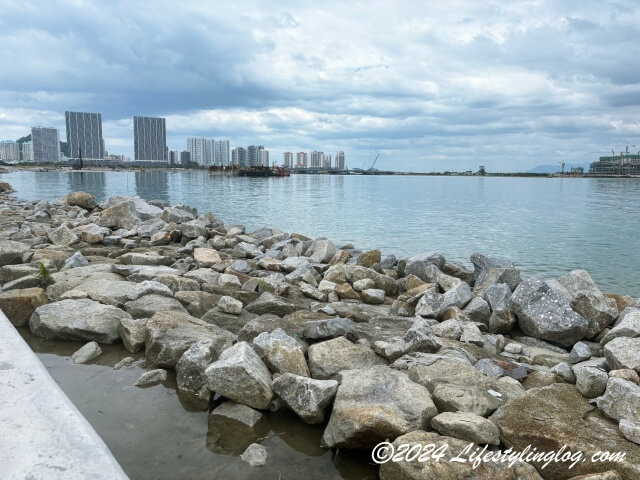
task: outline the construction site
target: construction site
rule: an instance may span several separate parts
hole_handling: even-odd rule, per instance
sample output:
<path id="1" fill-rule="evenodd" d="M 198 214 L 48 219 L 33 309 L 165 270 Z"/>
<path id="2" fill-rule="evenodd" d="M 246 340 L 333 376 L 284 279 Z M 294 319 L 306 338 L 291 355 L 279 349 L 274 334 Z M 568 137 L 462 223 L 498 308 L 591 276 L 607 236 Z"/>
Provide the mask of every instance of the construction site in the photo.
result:
<path id="1" fill-rule="evenodd" d="M 640 152 L 635 154 L 629 152 L 629 145 L 622 151 L 617 156 L 612 149 L 612 156 L 599 156 L 599 160 L 590 164 L 589 174 L 594 175 L 640 175 Z M 636 145 L 631 146 L 636 148 Z"/>

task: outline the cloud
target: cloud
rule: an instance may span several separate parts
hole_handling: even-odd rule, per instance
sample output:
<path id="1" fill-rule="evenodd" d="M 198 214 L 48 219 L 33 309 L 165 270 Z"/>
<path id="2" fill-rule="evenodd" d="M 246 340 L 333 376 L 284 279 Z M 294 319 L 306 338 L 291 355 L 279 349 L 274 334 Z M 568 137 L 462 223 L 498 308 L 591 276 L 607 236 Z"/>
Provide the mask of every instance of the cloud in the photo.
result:
<path id="1" fill-rule="evenodd" d="M 231 2 L 161 1 L 155 2 L 78 0 L 31 1 L 0 4 L 0 63 L 0 138 L 18 138 L 36 123 L 59 127 L 64 138 L 64 110 L 98 111 L 103 114 L 106 150 L 132 155 L 132 115 L 158 115 L 167 117 L 168 142 L 171 149 L 184 149 L 187 135 L 204 135 L 231 139 L 232 145 L 265 144 L 276 160 L 286 150 L 345 150 L 348 165 L 357 166 L 381 152 L 377 167 L 404 170 L 474 169 L 482 163 L 490 170 L 524 170 L 558 158 L 575 163 L 588 162 L 611 145 L 638 144 L 637 106 L 640 98 L 639 34 L 640 6 L 634 1 L 555 2 L 547 0 L 484 3 L 467 0 L 438 3 L 371 0 L 367 2 Z"/>

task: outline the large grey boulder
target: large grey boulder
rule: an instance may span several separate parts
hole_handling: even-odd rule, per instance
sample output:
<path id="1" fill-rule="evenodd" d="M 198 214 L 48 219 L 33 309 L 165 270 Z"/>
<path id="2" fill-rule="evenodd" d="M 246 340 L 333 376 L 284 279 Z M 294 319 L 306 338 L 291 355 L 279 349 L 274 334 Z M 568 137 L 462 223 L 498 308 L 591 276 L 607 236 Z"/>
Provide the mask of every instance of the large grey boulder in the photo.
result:
<path id="1" fill-rule="evenodd" d="M 600 396 L 605 390 L 607 384 L 608 378 L 607 372 L 595 366 L 583 365 L 585 366 L 577 366 L 573 369 L 576 379 L 576 388 L 581 394 L 587 398 L 594 398 Z"/>
<path id="2" fill-rule="evenodd" d="M 516 314 L 519 326 L 525 334 L 565 347 L 573 345 L 587 335 L 589 324 L 584 318 L 572 310 L 566 297 L 550 287 L 547 283 L 537 279 L 526 279 L 518 286 L 509 300 L 509 308 Z"/>
<path id="3" fill-rule="evenodd" d="M 397 291 L 397 285 L 394 279 L 386 275 L 378 273 L 375 270 L 358 265 L 346 264 L 332 265 L 325 273 L 324 279 L 328 281 L 340 284 L 348 282 L 352 284 L 361 280 L 368 279 L 374 281 L 374 288 L 384 290 L 387 295 L 394 295 Z"/>
<path id="4" fill-rule="evenodd" d="M 178 223 L 178 224 L 192 220 L 196 217 L 193 213 L 188 211 L 181 208 L 171 207 L 165 207 L 161 213 L 160 218 L 164 221 L 168 223 Z"/>
<path id="5" fill-rule="evenodd" d="M 120 320 L 118 330 L 125 348 L 129 353 L 135 353 L 141 350 L 145 344 L 147 331 L 146 327 L 148 319 L 136 319 L 129 317 Z"/>
<path id="6" fill-rule="evenodd" d="M 182 355 L 192 344 L 202 340 L 209 340 L 213 343 L 215 350 L 218 354 L 232 345 L 236 338 L 232 333 L 214 325 L 208 325 L 198 319 L 187 314 L 176 312 L 158 312 L 147 321 L 146 327 L 147 331 L 145 343 L 145 352 L 148 364 L 165 368 L 174 368 Z"/>
<path id="7" fill-rule="evenodd" d="M 105 227 L 115 227 L 129 230 L 132 229 L 142 222 L 141 218 L 138 214 L 135 207 L 135 203 L 131 200 L 127 200 L 105 209 L 100 214 L 97 221 L 98 225 Z"/>
<path id="8" fill-rule="evenodd" d="M 440 253 L 434 252 L 428 252 L 403 258 L 398 261 L 398 272 L 401 277 L 407 276 L 411 274 L 427 282 L 431 281 L 431 275 L 427 273 L 427 267 L 431 265 L 435 266 L 438 270 L 442 270 L 445 263 L 445 258 Z"/>
<path id="9" fill-rule="evenodd" d="M 556 279 L 556 280 L 565 290 L 569 298 L 570 304 L 572 308 L 589 322 L 589 326 L 586 334 L 586 338 L 591 338 L 598 334 L 601 330 L 611 324 L 618 315 L 617 305 L 614 299 L 605 297 L 599 289 L 586 270 L 574 270 Z"/>
<path id="10" fill-rule="evenodd" d="M 321 342 L 311 345 L 308 350 L 308 359 L 310 372 L 312 377 L 318 379 L 329 379 L 336 378 L 338 373 L 344 370 L 358 369 L 378 365 L 385 365 L 386 361 L 367 346 L 352 343 L 344 337 L 339 337 L 334 339 Z"/>
<path id="11" fill-rule="evenodd" d="M 299 309 L 297 305 L 278 295 L 267 292 L 263 292 L 256 300 L 248 304 L 245 309 L 250 312 L 258 315 L 273 314 L 281 317 L 294 312 Z"/>
<path id="12" fill-rule="evenodd" d="M 571 384 L 555 383 L 553 385 L 529 390 L 519 397 L 509 402 L 498 410 L 490 419 L 499 426 L 502 445 L 521 453 L 524 449 L 548 452 L 557 452 L 561 449 L 572 452 L 582 452 L 585 461 L 577 461 L 571 469 L 572 461 L 551 462 L 543 469 L 544 460 L 533 463 L 543 475 L 545 479 L 566 479 L 613 470 L 626 480 L 640 478 L 640 447 L 626 440 L 619 432 L 617 423 L 607 420 L 601 412 L 593 407 Z M 603 451 L 623 453 L 624 457 L 621 461 L 607 460 L 600 462 L 591 462 L 592 455 Z"/>
<path id="13" fill-rule="evenodd" d="M 473 297 L 471 289 L 467 283 L 461 282 L 443 294 L 428 292 L 421 296 L 415 308 L 415 314 L 428 318 L 437 318 L 441 317 L 445 310 L 451 307 L 456 307 L 461 309 L 467 305 Z"/>
<path id="14" fill-rule="evenodd" d="M 403 337 L 396 340 L 389 341 L 376 341 L 374 344 L 374 349 L 378 354 L 391 361 L 393 361 L 405 354 L 416 351 L 430 353 L 438 351 L 441 346 L 430 325 L 425 320 L 416 320 Z"/>
<path id="15" fill-rule="evenodd" d="M 334 318 L 315 320 L 311 320 L 303 323 L 302 328 L 302 337 L 308 340 L 321 340 L 334 338 L 347 335 L 353 329 L 353 322 L 349 319 L 337 317 L 338 318 Z"/>
<path id="16" fill-rule="evenodd" d="M 504 269 L 514 268 L 514 264 L 512 261 L 507 259 L 491 258 L 479 253 L 475 253 L 471 255 L 470 260 L 474 267 L 475 284 L 478 285 L 482 283 L 490 270 L 495 268 Z"/>
<path id="17" fill-rule="evenodd" d="M 635 422 L 640 422 L 640 386 L 628 380 L 622 378 L 610 377 L 606 385 L 606 389 L 603 395 L 597 399 L 597 405 L 607 416 L 616 420 L 626 419 Z"/>
<path id="18" fill-rule="evenodd" d="M 84 282 L 74 288 L 71 292 L 85 292 L 90 299 L 106 304 L 121 307 L 128 299 L 128 294 L 135 285 L 131 282 L 116 280 L 109 280 L 97 279 Z"/>
<path id="19" fill-rule="evenodd" d="M 79 267 L 88 266 L 90 262 L 84 257 L 80 251 L 76 251 L 76 252 L 64 261 L 63 269 L 71 269 Z"/>
<path id="20" fill-rule="evenodd" d="M 80 191 L 78 192 L 70 192 L 64 199 L 69 206 L 78 206 L 87 210 L 91 210 L 97 206 L 97 203 L 93 195 L 86 192 Z"/>
<path id="21" fill-rule="evenodd" d="M 307 257 L 308 255 L 314 263 L 328 263 L 333 257 L 337 251 L 336 247 L 330 240 L 326 239 L 315 239 L 312 243 L 307 253 Z"/>
<path id="22" fill-rule="evenodd" d="M 30 317 L 36 308 L 47 303 L 48 299 L 44 289 L 37 287 L 31 288 L 9 290 L 4 292 L 0 292 L 0 308 L 6 315 L 13 325 L 18 327 L 25 326 L 28 322 Z"/>
<path id="23" fill-rule="evenodd" d="M 264 332 L 257 336 L 253 341 L 255 348 L 273 373 L 280 373 L 278 374 L 290 373 L 307 377 L 310 375 L 302 347 L 298 341 L 279 328 L 271 332 Z"/>
<path id="24" fill-rule="evenodd" d="M 271 374 L 266 366 L 247 342 L 239 342 L 222 353 L 217 361 L 209 365 L 205 371 L 207 386 L 210 390 L 238 403 L 259 409 L 267 409 L 273 397 L 273 392 L 271 388 Z"/>
<path id="25" fill-rule="evenodd" d="M 88 299 L 80 299 L 76 300 L 63 300 L 38 307 L 33 313 L 29 321 L 29 326 L 33 334 L 39 337 L 49 339 L 83 341 L 95 341 L 99 343 L 113 343 L 120 339 L 118 328 L 121 319 L 130 318 L 129 314 L 118 308 Z"/>
<path id="26" fill-rule="evenodd" d="M 338 382 L 335 380 L 318 380 L 290 373 L 286 373 L 277 377 L 272 383 L 272 388 L 279 398 L 305 422 L 311 424 L 323 423 L 325 417 L 325 411 L 327 406 L 333 401 L 338 387 Z"/>
<path id="27" fill-rule="evenodd" d="M 125 309 L 133 318 L 147 318 L 152 317 L 155 313 L 163 311 L 168 311 L 187 314 L 187 311 L 179 301 L 173 298 L 162 295 L 151 294 L 149 295 L 145 295 L 135 300 L 129 301 L 124 304 Z"/>
<path id="28" fill-rule="evenodd" d="M 157 281 L 150 280 L 146 280 L 139 283 L 130 283 L 130 288 L 127 297 L 130 300 L 136 300 L 147 295 L 157 295 L 169 297 L 173 297 L 173 291 L 166 285 Z"/>
<path id="29" fill-rule="evenodd" d="M 625 337 L 619 337 L 607 343 L 604 347 L 604 354 L 611 369 L 621 369 L 626 368 L 634 370 L 640 374 L 640 337 L 633 338 Z"/>
<path id="30" fill-rule="evenodd" d="M 210 340 L 203 340 L 192 344 L 184 353 L 180 358 L 176 365 L 176 374 L 177 390 L 181 400 L 185 401 L 194 408 L 201 410 L 206 410 L 209 406 L 210 395 L 211 393 L 206 384 L 205 368 L 217 359 L 218 352 L 214 343 Z"/>
<path id="31" fill-rule="evenodd" d="M 148 203 L 138 196 L 112 196 L 107 201 L 102 204 L 103 208 L 110 208 L 119 205 L 124 202 L 130 202 L 133 206 L 135 213 L 140 219 L 144 221 L 158 217 L 163 212 L 160 208 L 150 203 Z"/>
<path id="32" fill-rule="evenodd" d="M 606 333 L 601 342 L 603 345 L 618 337 L 628 337 L 632 338 L 636 337 L 640 337 L 640 309 L 634 308 L 626 308 L 620 315 L 614 327 Z"/>
<path id="33" fill-rule="evenodd" d="M 437 411 L 426 388 L 411 381 L 404 372 L 400 372 L 385 366 L 378 366 L 365 369 L 343 371 L 340 375 L 339 385 L 330 419 L 322 437 L 322 444 L 327 447 L 366 448 L 388 439 L 393 440 L 398 436 L 413 430 L 426 428 Z"/>
<path id="34" fill-rule="evenodd" d="M 11 240 L 0 239 L 0 266 L 22 263 L 22 256 L 29 250 L 29 246 L 23 243 Z"/>
<path id="35" fill-rule="evenodd" d="M 67 247 L 71 246 L 79 241 L 79 237 L 71 230 L 65 225 L 60 226 L 60 227 L 53 229 L 47 231 L 47 236 L 50 241 L 55 245 Z"/>

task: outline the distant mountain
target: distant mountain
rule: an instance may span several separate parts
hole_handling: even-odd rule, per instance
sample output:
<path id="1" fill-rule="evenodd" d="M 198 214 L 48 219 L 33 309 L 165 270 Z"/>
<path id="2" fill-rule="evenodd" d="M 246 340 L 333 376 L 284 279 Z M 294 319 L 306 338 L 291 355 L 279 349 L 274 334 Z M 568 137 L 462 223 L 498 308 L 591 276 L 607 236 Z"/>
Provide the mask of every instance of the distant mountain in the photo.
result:
<path id="1" fill-rule="evenodd" d="M 560 164 L 547 164 L 545 165 L 539 165 L 530 170 L 527 171 L 527 173 L 553 173 L 560 172 L 562 168 Z M 583 167 L 587 172 L 589 169 L 590 163 L 581 163 L 577 164 L 567 163 L 565 166 L 565 172 L 570 171 L 572 167 Z"/>

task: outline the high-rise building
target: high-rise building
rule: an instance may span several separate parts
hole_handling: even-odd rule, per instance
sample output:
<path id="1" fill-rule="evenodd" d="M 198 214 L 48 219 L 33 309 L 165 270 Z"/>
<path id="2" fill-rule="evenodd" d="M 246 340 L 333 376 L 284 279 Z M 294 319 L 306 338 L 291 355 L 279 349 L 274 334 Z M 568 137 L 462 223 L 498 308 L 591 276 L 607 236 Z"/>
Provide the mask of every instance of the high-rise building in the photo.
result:
<path id="1" fill-rule="evenodd" d="M 101 113 L 70 112 L 66 110 L 65 114 L 67 139 L 69 150 L 69 157 L 73 159 L 79 158 L 81 152 L 84 159 L 103 159 L 105 150 L 102 129 Z"/>
<path id="2" fill-rule="evenodd" d="M 283 166 L 286 168 L 292 168 L 293 166 L 293 156 L 292 152 L 284 152 L 283 157 Z"/>
<path id="3" fill-rule="evenodd" d="M 241 167 L 249 167 L 248 158 L 248 152 L 246 148 L 240 147 L 235 147 L 232 152 L 232 161 L 233 165 L 237 165 Z"/>
<path id="4" fill-rule="evenodd" d="M 187 140 L 187 151 L 189 151 L 191 155 L 191 161 L 200 165 L 214 165 L 214 141 L 212 138 L 198 137 L 189 137 Z"/>
<path id="5" fill-rule="evenodd" d="M 170 165 L 179 165 L 180 163 L 180 152 L 176 150 L 177 151 L 169 151 L 168 156 L 168 161 Z"/>
<path id="6" fill-rule="evenodd" d="M 183 166 L 189 166 L 191 163 L 191 154 L 189 151 L 185 150 L 185 151 L 180 152 L 180 164 Z"/>
<path id="7" fill-rule="evenodd" d="M 296 167 L 299 168 L 306 168 L 308 165 L 308 154 L 305 152 L 298 152 L 296 155 Z"/>
<path id="8" fill-rule="evenodd" d="M 33 154 L 34 162 L 41 163 L 56 163 L 60 161 L 60 146 L 58 129 L 36 126 L 31 128 L 31 133 L 33 148 Z"/>
<path id="9" fill-rule="evenodd" d="M 310 167 L 313 168 L 322 168 L 323 164 L 324 156 L 323 152 L 317 151 L 313 151 L 309 153 L 310 161 Z"/>
<path id="10" fill-rule="evenodd" d="M 6 141 L 0 141 L 0 160 L 9 163 L 20 162 L 20 150 L 21 144 L 11 140 Z"/>
<path id="11" fill-rule="evenodd" d="M 213 164 L 219 166 L 228 166 L 230 161 L 230 151 L 229 140 L 214 140 L 214 159 Z"/>
<path id="12" fill-rule="evenodd" d="M 251 167 L 259 166 L 261 161 L 260 154 L 260 150 L 265 148 L 262 146 L 256 146 L 250 145 L 247 149 L 248 166 Z"/>
<path id="13" fill-rule="evenodd" d="M 22 162 L 34 162 L 33 151 L 33 146 L 32 142 L 25 142 L 20 144 L 19 161 Z"/>
<path id="14" fill-rule="evenodd" d="M 335 161 L 335 168 L 339 170 L 344 170 L 345 168 L 345 161 L 344 152 L 339 150 L 336 154 Z"/>
<path id="15" fill-rule="evenodd" d="M 331 169 L 331 162 L 332 158 L 330 154 L 323 154 L 323 158 L 322 163 L 324 169 Z"/>
<path id="16" fill-rule="evenodd" d="M 264 149 L 262 146 L 259 151 L 259 166 L 265 167 L 269 167 L 269 151 Z"/>
<path id="17" fill-rule="evenodd" d="M 136 161 L 167 161 L 166 134 L 166 122 L 165 118 L 134 116 L 134 157 Z"/>

